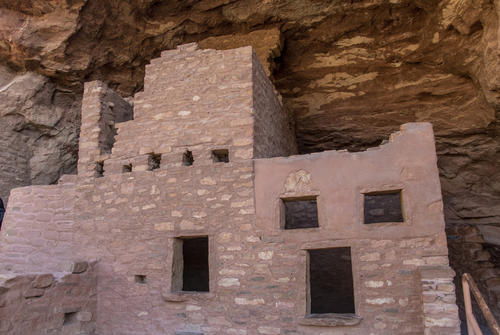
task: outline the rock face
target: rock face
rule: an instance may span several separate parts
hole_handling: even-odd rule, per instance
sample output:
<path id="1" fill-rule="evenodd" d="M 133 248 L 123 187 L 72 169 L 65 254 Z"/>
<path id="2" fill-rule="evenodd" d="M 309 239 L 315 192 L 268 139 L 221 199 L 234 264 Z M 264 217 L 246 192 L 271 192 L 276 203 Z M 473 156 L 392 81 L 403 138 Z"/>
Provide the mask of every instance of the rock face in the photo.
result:
<path id="1" fill-rule="evenodd" d="M 80 104 L 79 93 L 57 86 L 44 76 L 30 72 L 20 74 L 16 74 L 5 68 L 0 68 L 0 148 L 0 197 L 6 200 L 11 188 L 32 184 L 47 184 L 56 182 L 61 174 L 74 172 L 76 165 L 76 146 L 78 142 L 79 114 Z"/>
<path id="2" fill-rule="evenodd" d="M 168 1 L 146 0 L 130 2 L 115 0 L 0 0 L 0 60 L 8 70 L 1 70 L 0 144 L 13 150 L 1 154 L 0 196 L 4 197 L 10 187 L 24 184 L 54 182 L 60 174 L 73 171 L 76 160 L 78 113 L 82 82 L 97 79 L 105 81 L 123 95 L 128 96 L 142 89 L 145 64 L 162 51 L 186 42 L 198 41 L 201 47 L 225 49 L 251 44 L 256 50 L 288 108 L 295 116 L 298 147 L 301 153 L 344 148 L 355 151 L 377 145 L 401 124 L 410 121 L 428 121 L 434 123 L 446 217 L 452 235 L 464 231 L 462 224 L 500 225 L 500 128 L 498 117 L 500 111 L 499 0 L 377 0 L 335 1 L 236 0 Z M 482 269 L 493 266 L 495 259 L 478 261 Z M 455 263 L 458 272 L 469 268 Z"/>

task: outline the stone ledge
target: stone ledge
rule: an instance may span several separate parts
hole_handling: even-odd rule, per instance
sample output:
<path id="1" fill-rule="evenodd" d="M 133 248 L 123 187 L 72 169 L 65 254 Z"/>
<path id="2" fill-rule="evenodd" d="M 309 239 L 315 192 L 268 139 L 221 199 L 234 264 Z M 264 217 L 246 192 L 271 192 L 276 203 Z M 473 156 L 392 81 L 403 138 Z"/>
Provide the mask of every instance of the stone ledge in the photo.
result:
<path id="1" fill-rule="evenodd" d="M 215 294 L 207 292 L 172 292 L 168 293 L 162 293 L 162 297 L 164 301 L 169 302 L 183 302 L 187 301 L 191 299 L 202 300 L 207 300 L 211 299 L 215 297 Z"/>
<path id="2" fill-rule="evenodd" d="M 300 325 L 313 326 L 329 327 L 344 326 L 353 326 L 357 325 L 362 321 L 362 317 L 354 314 L 345 314 L 330 313 L 326 314 L 314 314 L 308 315 L 303 318 L 299 318 L 298 322 Z"/>

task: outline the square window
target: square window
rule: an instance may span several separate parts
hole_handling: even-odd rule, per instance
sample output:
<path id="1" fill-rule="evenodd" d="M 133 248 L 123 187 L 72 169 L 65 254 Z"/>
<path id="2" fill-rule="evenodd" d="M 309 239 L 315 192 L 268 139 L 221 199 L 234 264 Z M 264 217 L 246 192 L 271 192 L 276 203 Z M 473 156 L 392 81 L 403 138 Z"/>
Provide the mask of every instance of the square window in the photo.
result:
<path id="1" fill-rule="evenodd" d="M 132 172 L 132 164 L 126 164 L 128 165 L 123 165 L 122 169 L 122 173 L 127 173 Z"/>
<path id="2" fill-rule="evenodd" d="M 212 152 L 212 156 L 213 162 L 221 162 L 228 163 L 229 161 L 229 154 L 228 149 L 220 149 L 216 150 L 213 150 Z"/>
<path id="3" fill-rule="evenodd" d="M 77 318 L 77 312 L 66 312 L 68 313 L 64 313 L 64 316 L 63 325 L 70 325 L 75 323 L 78 321 Z"/>
<path id="4" fill-rule="evenodd" d="M 150 171 L 155 170 L 160 168 L 161 162 L 161 154 L 157 154 L 153 153 L 148 155 L 148 170 Z"/>
<path id="5" fill-rule="evenodd" d="M 354 292 L 351 258 L 351 250 L 348 246 L 338 248 L 318 249 L 308 250 L 308 304 L 308 314 L 345 313 L 355 313 Z"/>
<path id="6" fill-rule="evenodd" d="M 314 197 L 292 198 L 286 198 L 282 199 L 282 219 L 285 223 L 281 225 L 286 229 L 293 229 L 312 228 L 319 227 L 318 219 L 317 200 L 315 196 Z"/>
<path id="7" fill-rule="evenodd" d="M 187 150 L 187 151 L 183 153 L 182 164 L 185 166 L 192 166 L 194 162 L 194 160 L 193 155 L 191 151 Z"/>
<path id="8" fill-rule="evenodd" d="M 172 277 L 172 291 L 184 291 L 205 292 L 209 292 L 209 270 L 208 247 L 208 236 L 202 237 L 193 237 L 177 238 L 174 242 L 174 253 Z"/>
<path id="9" fill-rule="evenodd" d="M 146 275 L 135 275 L 134 278 L 135 282 L 141 284 L 145 284 L 146 282 Z"/>
<path id="10" fill-rule="evenodd" d="M 367 224 L 390 222 L 404 222 L 402 211 L 401 198 L 401 190 L 396 191 L 380 192 L 376 192 L 364 194 L 364 223 Z"/>

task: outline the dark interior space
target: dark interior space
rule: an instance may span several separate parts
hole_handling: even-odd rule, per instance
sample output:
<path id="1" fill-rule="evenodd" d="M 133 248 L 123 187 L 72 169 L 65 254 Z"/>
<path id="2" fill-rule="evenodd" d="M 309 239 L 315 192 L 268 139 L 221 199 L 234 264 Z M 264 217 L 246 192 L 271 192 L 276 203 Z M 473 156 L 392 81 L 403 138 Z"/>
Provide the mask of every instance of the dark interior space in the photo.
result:
<path id="1" fill-rule="evenodd" d="M 63 325 L 68 325 L 73 324 L 77 322 L 77 312 L 67 312 L 69 313 L 65 313 L 64 316 Z"/>
<path id="2" fill-rule="evenodd" d="M 318 219 L 317 202 L 316 198 L 301 198 L 297 199 L 283 199 L 283 205 L 285 213 L 285 220 L 284 229 L 290 229 L 314 228 L 319 226 Z"/>
<path id="3" fill-rule="evenodd" d="M 183 239 L 183 282 L 182 291 L 196 291 L 209 292 L 209 274 L 208 251 L 208 237 L 199 237 L 195 238 Z"/>
<path id="4" fill-rule="evenodd" d="M 104 162 L 102 161 L 98 161 L 100 162 L 96 162 L 95 172 L 95 176 L 96 178 L 103 177 L 104 169 Z"/>
<path id="5" fill-rule="evenodd" d="M 134 278 L 136 283 L 143 284 L 147 283 L 146 282 L 146 275 L 135 275 Z"/>
<path id="6" fill-rule="evenodd" d="M 228 149 L 220 149 L 216 150 L 213 150 L 212 152 L 212 156 L 213 162 L 221 162 L 228 163 L 229 161 L 229 154 Z"/>
<path id="7" fill-rule="evenodd" d="M 387 222 L 402 222 L 404 221 L 402 213 L 401 198 L 401 191 L 397 191 L 376 193 L 369 193 L 364 195 L 364 223 L 367 224 Z"/>
<path id="8" fill-rule="evenodd" d="M 341 313 L 355 313 L 354 294 L 351 258 L 351 251 L 349 247 L 336 248 L 309 250 L 309 277 L 310 299 L 310 314 Z"/>
<path id="9" fill-rule="evenodd" d="M 193 165 L 194 160 L 193 155 L 191 151 L 187 150 L 187 151 L 183 153 L 182 164 L 185 166 L 189 166 Z"/>
<path id="10" fill-rule="evenodd" d="M 153 170 L 159 169 L 161 164 L 161 154 L 157 154 L 153 153 L 149 155 L 148 160 L 148 170 L 152 171 Z"/>
<path id="11" fill-rule="evenodd" d="M 123 173 L 127 173 L 132 172 L 132 164 L 126 164 L 128 165 L 123 165 L 122 170 Z"/>

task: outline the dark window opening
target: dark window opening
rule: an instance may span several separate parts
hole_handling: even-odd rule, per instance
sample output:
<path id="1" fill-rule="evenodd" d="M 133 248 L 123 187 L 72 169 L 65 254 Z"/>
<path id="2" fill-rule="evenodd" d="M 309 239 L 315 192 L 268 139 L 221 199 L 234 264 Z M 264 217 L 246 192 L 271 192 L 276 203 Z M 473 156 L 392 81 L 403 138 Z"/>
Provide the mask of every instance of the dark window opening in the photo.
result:
<path id="1" fill-rule="evenodd" d="M 404 222 L 402 211 L 401 198 L 401 191 L 397 191 L 369 193 L 364 194 L 364 223 L 367 224 L 387 222 Z"/>
<path id="2" fill-rule="evenodd" d="M 147 283 L 146 282 L 146 275 L 135 275 L 134 278 L 136 283 L 143 284 Z"/>
<path id="3" fill-rule="evenodd" d="M 312 228 L 319 227 L 318 218 L 317 201 L 316 197 L 309 197 L 305 198 L 296 198 L 282 199 L 282 206 L 284 213 L 284 229 L 291 229 Z"/>
<path id="4" fill-rule="evenodd" d="M 174 259 L 173 268 L 172 289 L 175 291 L 186 291 L 209 292 L 209 271 L 208 248 L 208 237 L 196 237 L 194 238 L 180 238 L 176 239 L 174 247 Z"/>
<path id="5" fill-rule="evenodd" d="M 212 152 L 212 156 L 213 162 L 221 162 L 228 163 L 229 161 L 229 154 L 228 149 L 220 149 L 216 150 L 213 150 Z"/>
<path id="6" fill-rule="evenodd" d="M 194 160 L 193 155 L 191 151 L 187 150 L 187 151 L 183 153 L 182 165 L 183 164 L 185 166 L 189 166 L 193 165 Z"/>
<path id="7" fill-rule="evenodd" d="M 309 312 L 311 314 L 340 313 L 355 313 L 354 294 L 353 280 L 351 258 L 351 251 L 349 247 L 336 248 L 309 250 Z"/>
<path id="8" fill-rule="evenodd" d="M 132 172 L 132 164 L 126 164 L 128 165 L 123 165 L 122 169 L 122 173 L 127 173 Z"/>
<path id="9" fill-rule="evenodd" d="M 161 154 L 155 154 L 153 153 L 149 155 L 148 160 L 148 170 L 153 171 L 151 170 L 159 169 L 161 164 Z"/>
<path id="10" fill-rule="evenodd" d="M 67 312 L 69 313 L 64 313 L 64 318 L 63 325 L 68 325 L 73 324 L 77 322 L 77 312 Z"/>
<path id="11" fill-rule="evenodd" d="M 104 171 L 104 162 L 102 161 L 98 161 L 100 162 L 96 162 L 95 171 L 95 177 L 98 178 L 103 177 Z"/>

